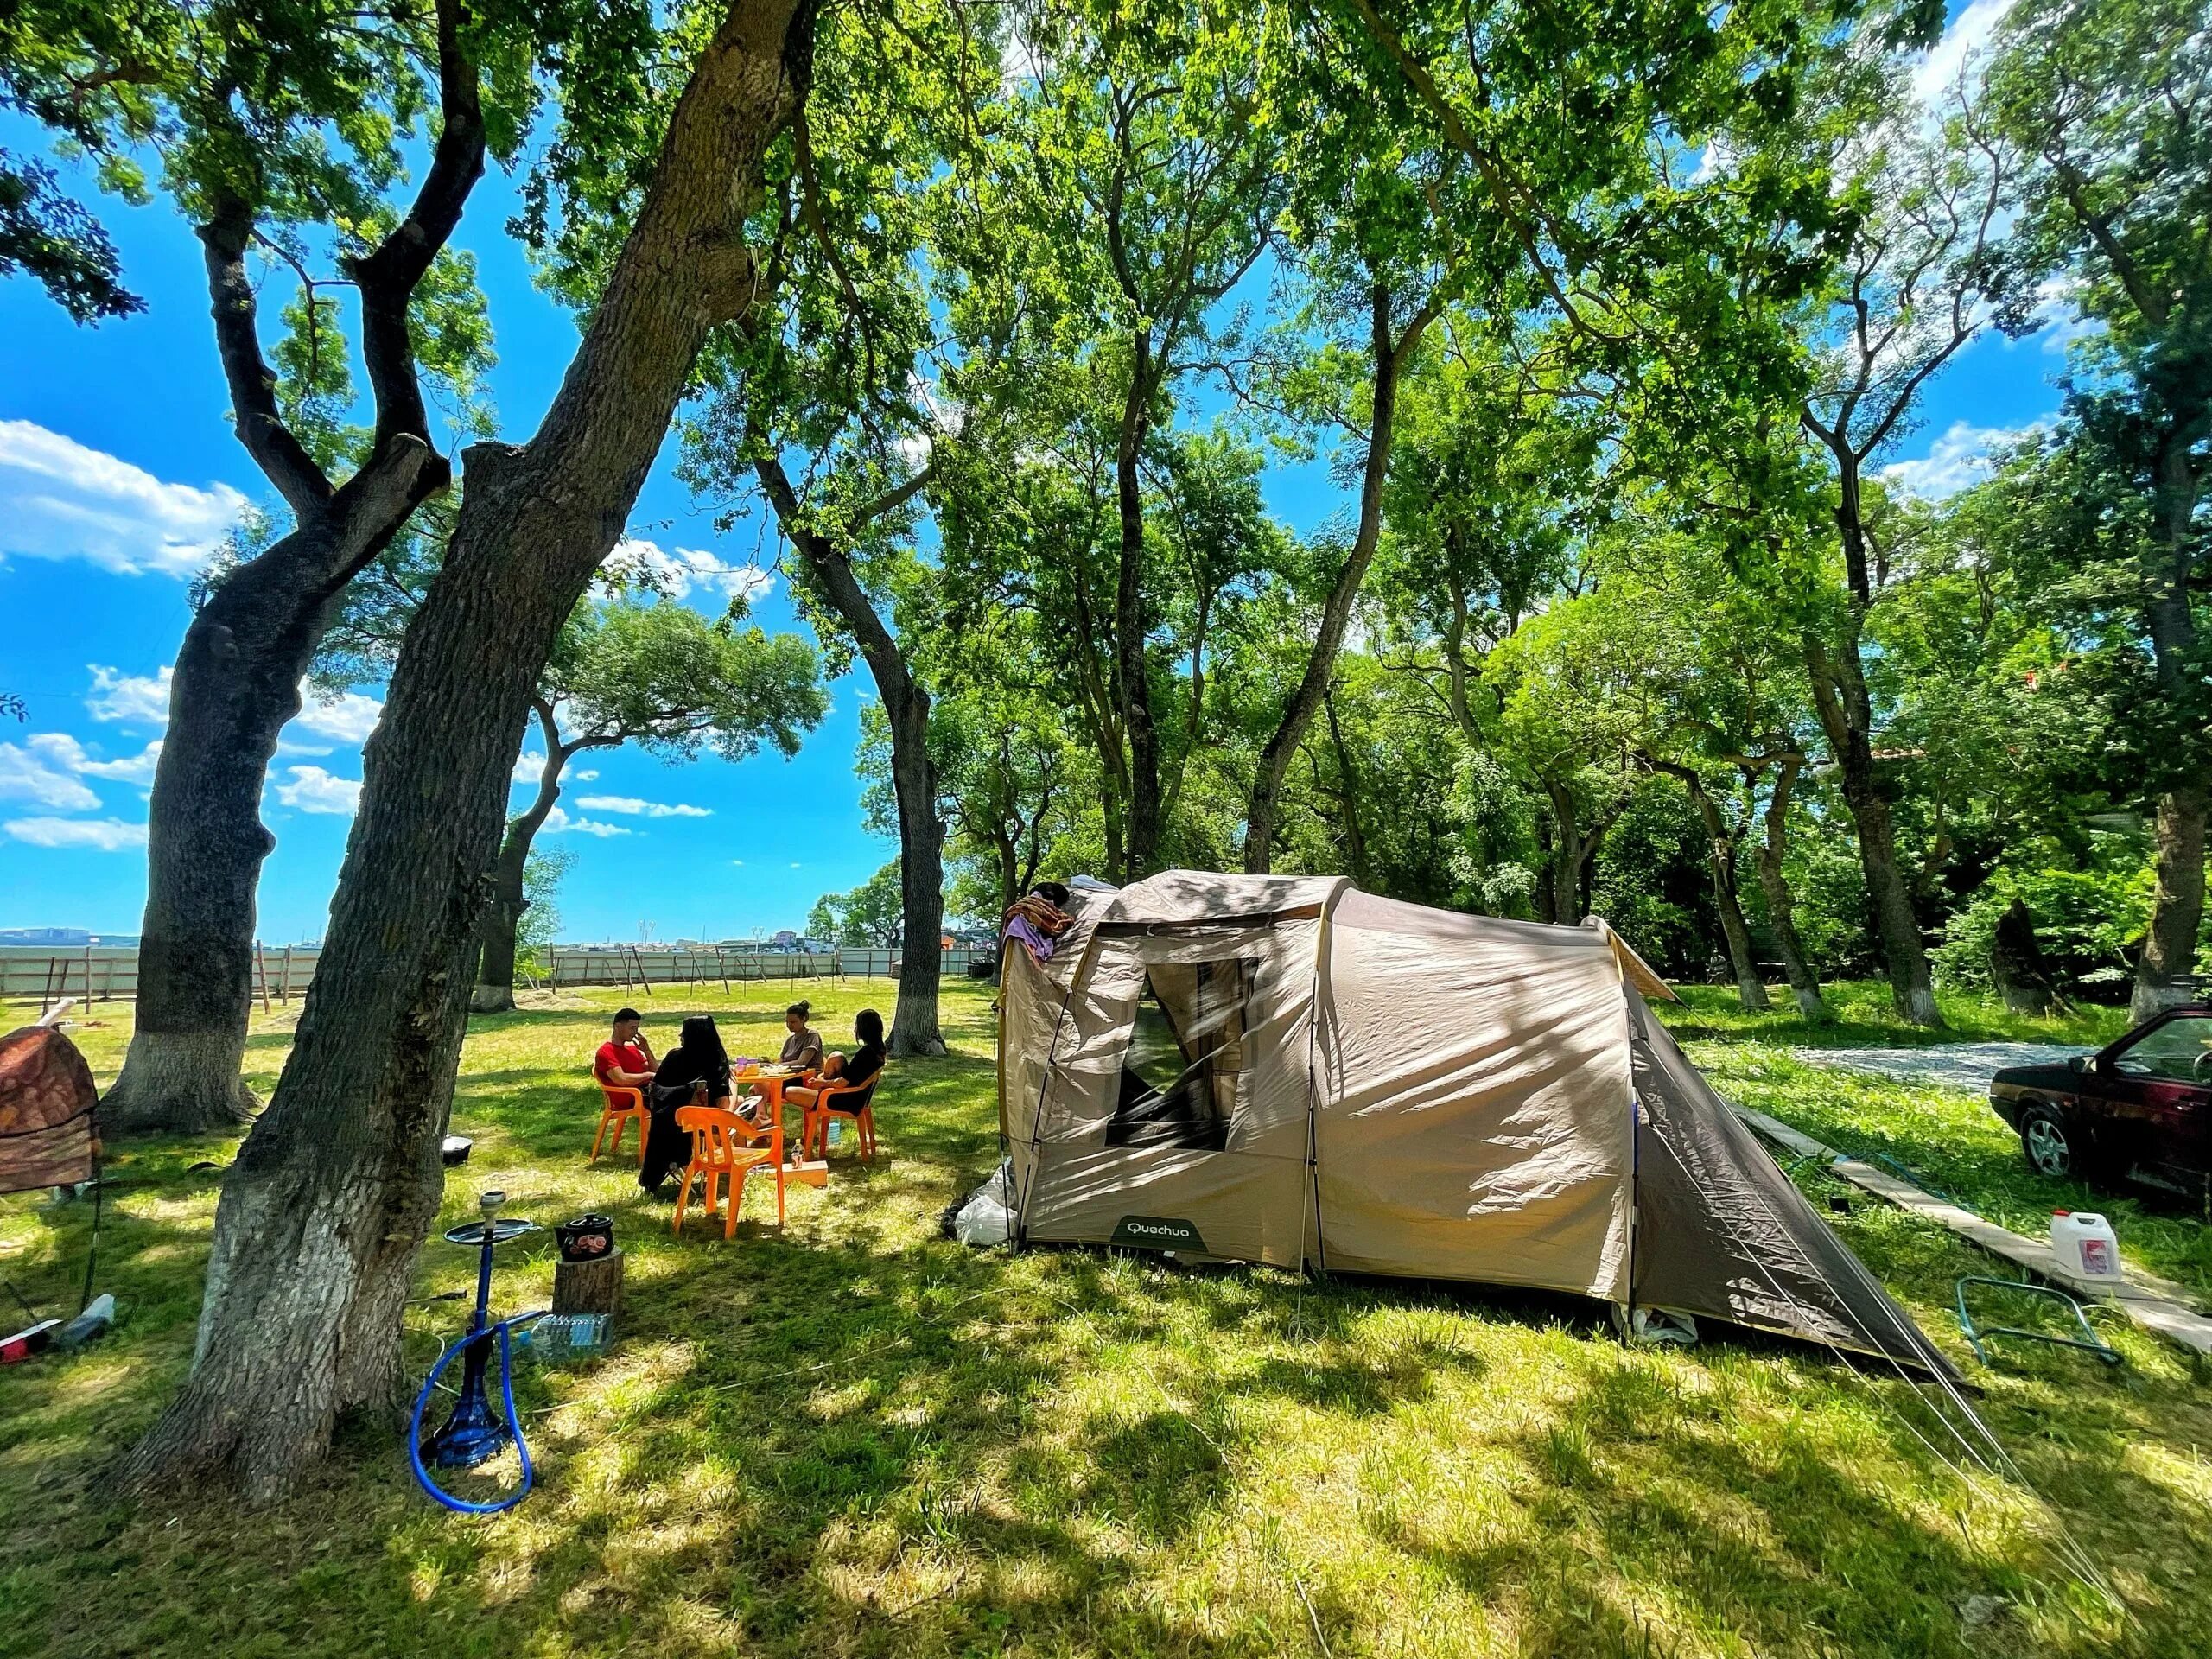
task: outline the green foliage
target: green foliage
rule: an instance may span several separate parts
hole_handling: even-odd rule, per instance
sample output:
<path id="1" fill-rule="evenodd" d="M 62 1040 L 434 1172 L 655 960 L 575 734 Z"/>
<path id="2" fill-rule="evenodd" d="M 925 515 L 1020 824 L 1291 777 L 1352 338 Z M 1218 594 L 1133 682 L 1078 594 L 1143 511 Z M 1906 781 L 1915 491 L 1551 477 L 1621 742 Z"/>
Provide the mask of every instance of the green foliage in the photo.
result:
<path id="1" fill-rule="evenodd" d="M 893 858 L 860 886 L 846 893 L 822 894 L 809 914 L 807 937 L 847 946 L 896 947 L 902 943 L 903 906 L 899 861 Z"/>
<path id="2" fill-rule="evenodd" d="M 797 634 L 769 635 L 757 626 L 741 626 L 741 605 L 713 621 L 683 603 L 627 599 L 582 605 L 560 637 L 541 684 L 541 696 L 559 712 L 571 736 L 601 743 L 637 742 L 648 752 L 670 761 L 694 757 L 703 747 L 732 761 L 745 759 L 765 741 L 786 757 L 797 753 L 804 732 L 818 723 L 829 708 L 812 646 Z"/>
<path id="3" fill-rule="evenodd" d="M 569 849 L 546 850 L 532 847 L 524 863 L 524 888 L 526 906 L 518 925 L 516 943 L 516 968 L 518 972 L 543 976 L 550 970 L 547 953 L 558 938 L 561 918 L 557 905 L 558 890 L 576 863 L 577 855 Z"/>
<path id="4" fill-rule="evenodd" d="M 2012 847 L 1968 902 L 1949 917 L 1936 961 L 1948 982 L 1979 990 L 1990 985 L 1990 951 L 1999 919 L 2016 899 L 2024 904 L 2037 930 L 2039 946 L 2051 963 L 2059 988 L 2107 1001 L 2122 997 L 2132 972 L 2132 956 L 2150 916 L 2154 883 L 2148 860 L 2148 838 L 2141 832 L 2092 831 L 2088 854 L 2079 868 L 2068 868 L 2066 848 L 2046 842 Z"/>

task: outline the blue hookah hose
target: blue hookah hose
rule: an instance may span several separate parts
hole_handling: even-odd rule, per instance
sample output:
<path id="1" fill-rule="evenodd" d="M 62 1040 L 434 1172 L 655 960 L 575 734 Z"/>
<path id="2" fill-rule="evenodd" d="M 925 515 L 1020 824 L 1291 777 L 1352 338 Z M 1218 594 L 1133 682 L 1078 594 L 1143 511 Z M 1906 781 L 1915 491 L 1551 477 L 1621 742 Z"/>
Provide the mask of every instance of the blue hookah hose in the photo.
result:
<path id="1" fill-rule="evenodd" d="M 500 1321 L 449 1346 L 432 1367 L 418 1395 L 410 1418 L 409 1438 L 410 1465 L 418 1484 L 435 1501 L 450 1510 L 467 1514 L 491 1514 L 505 1511 L 521 1503 L 534 1485 L 534 1467 L 518 1419 L 512 1389 L 512 1329 L 543 1317 L 547 1310 L 539 1310 Z M 437 1485 L 423 1462 L 421 1452 L 421 1426 L 439 1379 L 455 1357 L 467 1351 L 480 1337 L 487 1338 L 496 1333 L 500 1352 L 502 1399 L 508 1430 L 512 1433 L 520 1462 L 520 1479 L 514 1491 L 492 1502 L 473 1503 L 456 1497 Z"/>

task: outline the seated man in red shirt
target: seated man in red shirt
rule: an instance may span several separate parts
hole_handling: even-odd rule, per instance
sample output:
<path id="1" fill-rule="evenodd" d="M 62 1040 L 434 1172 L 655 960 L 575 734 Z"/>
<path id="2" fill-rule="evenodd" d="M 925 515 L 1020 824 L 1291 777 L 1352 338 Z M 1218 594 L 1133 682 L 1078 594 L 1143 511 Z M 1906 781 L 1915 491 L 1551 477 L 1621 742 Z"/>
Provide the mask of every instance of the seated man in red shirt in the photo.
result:
<path id="1" fill-rule="evenodd" d="M 606 1085 L 641 1089 L 652 1081 L 658 1064 L 641 1030 L 641 1015 L 633 1008 L 623 1007 L 614 1016 L 611 1039 L 599 1047 L 593 1067 L 596 1078 Z"/>

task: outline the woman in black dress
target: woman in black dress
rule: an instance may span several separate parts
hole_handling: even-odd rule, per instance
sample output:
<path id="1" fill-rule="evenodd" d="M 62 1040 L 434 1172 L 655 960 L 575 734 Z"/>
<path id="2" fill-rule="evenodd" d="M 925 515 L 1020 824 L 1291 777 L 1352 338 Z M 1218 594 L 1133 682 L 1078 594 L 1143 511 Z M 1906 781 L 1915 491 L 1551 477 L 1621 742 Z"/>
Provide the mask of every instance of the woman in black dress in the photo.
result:
<path id="1" fill-rule="evenodd" d="M 715 1105 L 726 1109 L 730 1106 L 731 1082 L 729 1060 L 713 1018 L 699 1014 L 683 1020 L 678 1046 L 664 1057 L 649 1087 L 649 1128 L 638 1184 L 653 1197 L 673 1196 L 662 1189 L 669 1173 L 690 1162 L 690 1137 L 676 1122 L 677 1110 L 687 1105 Z"/>

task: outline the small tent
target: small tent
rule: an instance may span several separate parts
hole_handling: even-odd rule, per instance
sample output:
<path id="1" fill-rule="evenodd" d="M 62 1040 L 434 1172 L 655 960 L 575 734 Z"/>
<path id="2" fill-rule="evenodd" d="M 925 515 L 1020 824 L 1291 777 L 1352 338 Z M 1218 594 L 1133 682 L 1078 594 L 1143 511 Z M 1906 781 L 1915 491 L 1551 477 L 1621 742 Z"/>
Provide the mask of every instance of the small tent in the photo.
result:
<path id="1" fill-rule="evenodd" d="M 1948 1375 L 1948 1363 L 1819 1217 L 1649 1014 L 1644 999 L 1673 994 L 1601 921 L 1571 928 L 1474 917 L 1374 897 L 1341 878 L 1250 876 L 1172 871 L 1122 889 L 1073 893 L 1073 923 L 1044 964 L 1010 946 L 1001 986 L 1000 1094 L 1018 1242 L 1125 1245 L 1273 1265 L 1541 1288 L 1762 1328 Z"/>

